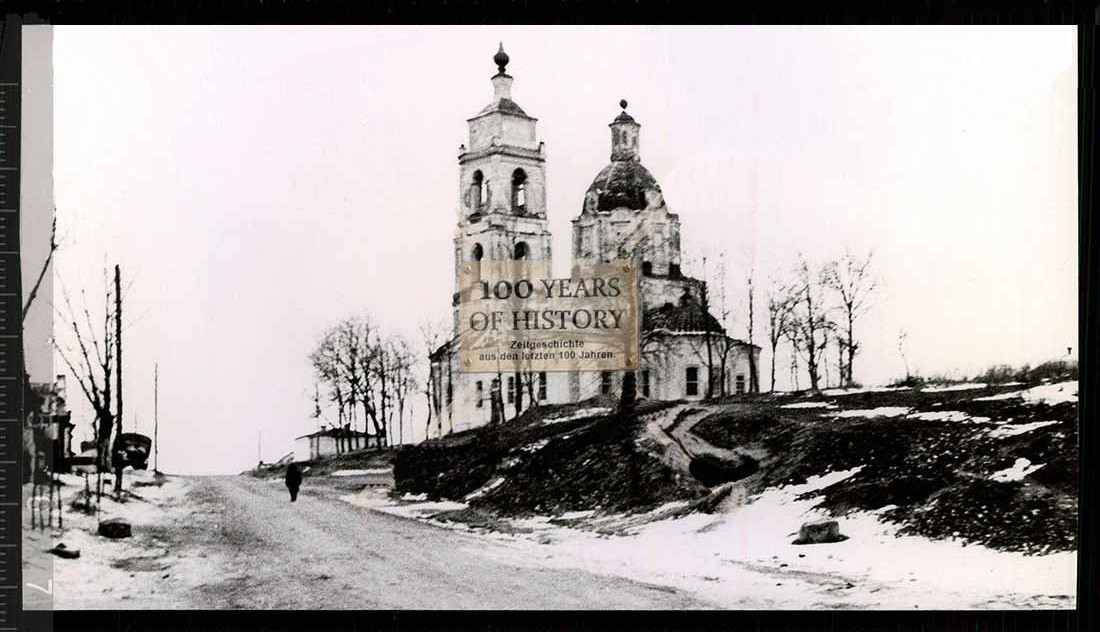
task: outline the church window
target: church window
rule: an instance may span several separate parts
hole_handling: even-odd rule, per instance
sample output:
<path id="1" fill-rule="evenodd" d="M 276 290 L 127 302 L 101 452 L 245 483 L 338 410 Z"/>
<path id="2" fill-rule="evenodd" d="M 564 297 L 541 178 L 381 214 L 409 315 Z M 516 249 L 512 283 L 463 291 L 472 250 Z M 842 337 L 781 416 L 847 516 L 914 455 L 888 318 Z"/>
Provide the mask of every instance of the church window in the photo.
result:
<path id="1" fill-rule="evenodd" d="M 740 395 L 745 394 L 745 376 L 742 374 L 738 374 L 736 377 L 736 394 Z"/>
<path id="2" fill-rule="evenodd" d="M 481 261 L 484 256 L 484 249 L 480 243 L 476 243 L 473 248 L 471 254 L 472 260 L 477 261 Z"/>
<path id="3" fill-rule="evenodd" d="M 648 398 L 650 395 L 650 372 L 647 368 L 641 372 L 641 392 L 643 396 Z"/>
<path id="4" fill-rule="evenodd" d="M 447 406 L 450 406 L 453 400 L 453 384 L 450 382 L 448 382 L 446 392 L 446 402 Z"/>
<path id="5" fill-rule="evenodd" d="M 513 172 L 512 179 L 512 197 L 513 207 L 518 213 L 522 214 L 526 212 L 527 192 L 527 176 L 523 169 L 517 169 Z"/>
<path id="6" fill-rule="evenodd" d="M 476 203 L 476 207 L 479 209 L 488 202 L 488 184 L 484 177 L 483 173 L 479 170 L 474 172 L 472 186 L 474 192 Z"/>
<path id="7" fill-rule="evenodd" d="M 653 272 L 653 267 L 652 262 L 648 261 L 643 261 L 642 266 L 642 274 L 645 276 L 652 276 Z"/>
<path id="8" fill-rule="evenodd" d="M 670 263 L 669 266 L 669 276 L 675 278 L 679 278 L 681 275 L 680 264 Z"/>
<path id="9" fill-rule="evenodd" d="M 685 394 L 688 396 L 698 396 L 699 392 L 699 368 L 694 366 L 686 367 L 686 383 Z"/>
<path id="10" fill-rule="evenodd" d="M 538 396 L 538 400 L 542 401 L 547 399 L 547 372 L 540 372 L 539 375 Z"/>
<path id="11" fill-rule="evenodd" d="M 512 403 L 515 401 L 516 383 L 514 376 L 509 376 L 507 380 L 507 403 Z"/>
<path id="12" fill-rule="evenodd" d="M 601 373 L 601 383 L 600 390 L 601 394 L 610 394 L 612 387 L 612 376 L 611 372 L 605 371 Z"/>
<path id="13" fill-rule="evenodd" d="M 529 250 L 527 244 L 521 241 L 515 244 L 514 253 L 513 260 L 523 260 L 527 259 L 529 254 Z"/>
<path id="14" fill-rule="evenodd" d="M 476 381 L 476 408 L 482 408 L 484 401 L 483 381 Z"/>

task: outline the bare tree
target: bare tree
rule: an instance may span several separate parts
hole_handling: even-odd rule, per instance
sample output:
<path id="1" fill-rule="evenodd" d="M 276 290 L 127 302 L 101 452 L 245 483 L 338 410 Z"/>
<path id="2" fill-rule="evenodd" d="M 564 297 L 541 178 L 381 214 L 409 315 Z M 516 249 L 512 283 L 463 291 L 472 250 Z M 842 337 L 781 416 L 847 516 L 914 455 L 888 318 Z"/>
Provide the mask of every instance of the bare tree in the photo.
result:
<path id="1" fill-rule="evenodd" d="M 791 316 L 795 300 L 790 294 L 789 289 L 774 283 L 769 289 L 767 298 L 768 318 L 768 336 L 771 352 L 771 378 L 770 391 L 775 392 L 775 380 L 777 351 L 779 343 L 784 339 L 789 339 Z"/>
<path id="2" fill-rule="evenodd" d="M 824 348 L 827 343 L 826 331 L 829 326 L 827 315 L 828 311 L 824 296 L 824 274 L 819 271 L 813 271 L 804 258 L 800 257 L 794 288 L 797 299 L 791 323 L 798 333 L 794 340 L 806 364 L 812 391 L 819 391 Z"/>
<path id="3" fill-rule="evenodd" d="M 711 328 L 707 324 L 706 316 L 710 313 L 710 306 L 708 286 L 706 281 L 707 265 L 707 258 L 705 255 L 702 259 L 703 276 L 704 280 L 700 288 L 700 304 L 704 317 L 703 321 L 704 325 L 704 338 L 706 351 L 707 379 L 706 398 L 709 399 L 713 397 L 715 378 L 715 370 L 714 353 Z"/>
<path id="4" fill-rule="evenodd" d="M 34 284 L 23 306 L 22 313 L 22 321 L 25 321 L 28 313 L 35 299 L 51 263 L 53 255 L 58 248 L 58 244 L 56 240 L 56 232 L 57 224 L 55 207 L 51 231 L 49 250 Z"/>
<path id="5" fill-rule="evenodd" d="M 871 270 L 873 253 L 869 251 L 865 258 L 860 259 L 847 252 L 840 260 L 827 265 L 824 270 L 823 279 L 827 287 L 833 291 L 839 300 L 842 313 L 842 321 L 839 333 L 843 338 L 847 356 L 841 379 L 845 387 L 854 384 L 854 359 L 859 347 L 854 334 L 854 325 L 857 319 L 871 307 L 871 300 L 878 285 L 878 280 Z"/>
<path id="6" fill-rule="evenodd" d="M 897 347 L 905 368 L 906 380 L 908 384 L 911 380 L 911 375 L 910 370 L 904 350 L 904 344 L 908 335 L 904 329 L 900 329 L 898 334 L 897 343 Z"/>
<path id="7" fill-rule="evenodd" d="M 757 364 L 757 356 L 754 352 L 755 300 L 754 269 L 750 267 L 747 276 L 747 327 L 749 350 L 749 367 L 750 371 L 749 382 L 749 393 L 759 393 L 759 370 Z"/>
<path id="8" fill-rule="evenodd" d="M 82 304 L 81 316 L 77 315 L 67 290 L 62 283 L 62 292 L 67 313 L 58 312 L 58 316 L 70 324 L 79 353 L 62 345 L 54 337 L 53 345 L 78 384 L 94 412 L 94 432 L 96 444 L 97 482 L 97 495 L 102 495 L 102 472 L 111 470 L 111 440 L 113 435 L 115 416 L 112 406 L 112 377 L 114 369 L 114 341 L 115 329 L 112 325 L 115 315 L 111 309 L 111 286 L 104 268 L 104 297 L 101 329 L 94 324 L 85 292 L 81 290 Z"/>
<path id="9" fill-rule="evenodd" d="M 441 345 L 446 334 L 443 323 L 436 321 L 425 321 L 420 324 L 419 329 L 420 338 L 423 346 L 424 357 L 429 358 Z M 428 371 L 424 383 L 424 392 L 427 402 L 427 416 L 425 424 L 425 438 L 430 437 L 430 431 L 437 402 L 440 396 L 431 372 L 431 363 L 430 358 L 427 364 Z M 440 436 L 442 436 L 442 418 L 438 423 Z"/>

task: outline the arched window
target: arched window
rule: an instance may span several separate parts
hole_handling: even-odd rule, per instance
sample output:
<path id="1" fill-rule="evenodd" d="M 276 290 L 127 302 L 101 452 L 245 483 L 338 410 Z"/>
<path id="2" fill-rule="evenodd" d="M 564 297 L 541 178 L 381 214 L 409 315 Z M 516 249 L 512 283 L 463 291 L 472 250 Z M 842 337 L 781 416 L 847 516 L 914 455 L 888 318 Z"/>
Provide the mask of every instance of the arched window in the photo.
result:
<path id="1" fill-rule="evenodd" d="M 482 246 L 480 243 L 476 243 L 473 248 L 471 254 L 472 260 L 477 261 L 481 261 L 484 256 L 484 251 Z"/>
<path id="2" fill-rule="evenodd" d="M 512 199 L 513 207 L 517 212 L 522 214 L 526 211 L 527 193 L 527 176 L 523 169 L 517 168 L 512 175 Z"/>
<path id="3" fill-rule="evenodd" d="M 529 251 L 526 243 L 521 241 L 515 244 L 514 253 L 513 260 L 524 260 L 528 258 Z"/>
<path id="4" fill-rule="evenodd" d="M 480 170 L 476 170 L 473 175 L 472 186 L 475 203 L 475 207 L 479 209 L 486 204 L 488 197 L 488 184 Z"/>

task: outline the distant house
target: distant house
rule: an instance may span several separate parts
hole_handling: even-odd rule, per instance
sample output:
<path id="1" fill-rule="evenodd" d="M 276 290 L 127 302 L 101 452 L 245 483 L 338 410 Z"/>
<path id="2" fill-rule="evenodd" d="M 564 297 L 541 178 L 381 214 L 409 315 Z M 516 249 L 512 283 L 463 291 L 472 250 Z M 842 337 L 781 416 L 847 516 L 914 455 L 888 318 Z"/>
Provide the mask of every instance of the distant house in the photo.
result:
<path id="1" fill-rule="evenodd" d="M 54 383 L 30 383 L 30 405 L 27 410 L 23 428 L 23 476 L 25 481 L 30 479 L 31 474 L 36 471 L 68 472 L 68 460 L 73 456 L 71 412 L 67 408 L 65 400 L 66 392 L 64 375 L 58 375 Z"/>
<path id="2" fill-rule="evenodd" d="M 322 429 L 322 430 L 298 437 L 294 440 L 293 453 L 295 461 L 302 461 L 340 454 L 348 451 L 370 447 L 379 447 L 380 443 L 377 437 L 363 432 L 334 428 Z"/>

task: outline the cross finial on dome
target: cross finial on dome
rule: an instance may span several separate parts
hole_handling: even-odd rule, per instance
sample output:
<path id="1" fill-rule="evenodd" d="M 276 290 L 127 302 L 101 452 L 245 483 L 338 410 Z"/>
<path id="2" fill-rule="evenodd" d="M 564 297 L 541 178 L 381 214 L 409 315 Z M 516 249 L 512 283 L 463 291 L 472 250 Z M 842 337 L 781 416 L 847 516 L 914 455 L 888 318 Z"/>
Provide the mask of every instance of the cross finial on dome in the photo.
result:
<path id="1" fill-rule="evenodd" d="M 506 74 L 505 69 L 506 66 L 509 62 L 510 58 L 504 51 L 502 43 L 501 41 L 500 43 L 498 51 L 493 57 L 494 63 L 498 65 L 499 74 Z"/>

